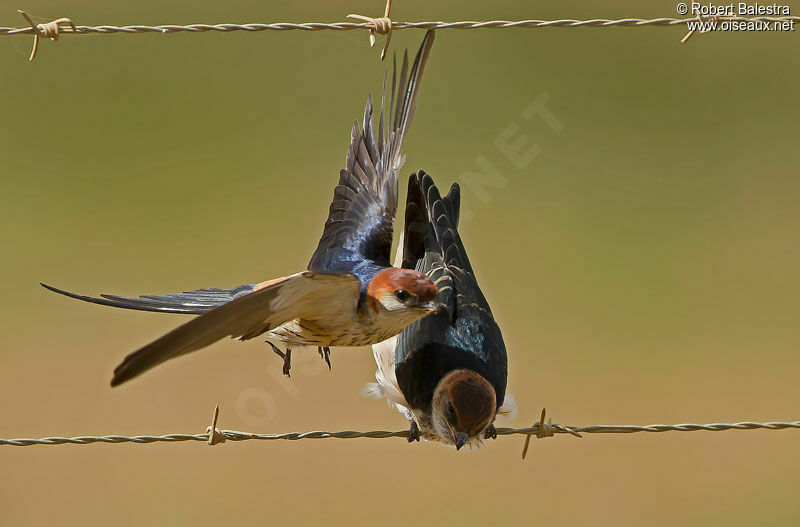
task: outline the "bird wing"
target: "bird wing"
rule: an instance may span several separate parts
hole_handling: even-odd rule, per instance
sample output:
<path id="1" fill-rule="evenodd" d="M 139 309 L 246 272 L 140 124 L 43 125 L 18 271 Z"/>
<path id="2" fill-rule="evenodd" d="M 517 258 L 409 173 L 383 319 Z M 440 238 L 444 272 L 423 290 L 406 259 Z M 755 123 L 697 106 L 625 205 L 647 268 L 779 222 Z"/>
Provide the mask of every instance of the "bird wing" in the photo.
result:
<path id="1" fill-rule="evenodd" d="M 357 277 L 349 274 L 318 273 L 306 271 L 256 286 L 252 292 L 238 297 L 193 319 L 127 356 L 115 370 L 111 385 L 115 386 L 133 378 L 155 366 L 168 360 L 205 347 L 227 336 L 244 340 L 252 338 L 294 319 L 303 318 L 310 320 L 332 318 L 351 311 L 355 314 L 361 285 Z"/>
<path id="2" fill-rule="evenodd" d="M 498 404 L 504 401 L 507 373 L 507 354 L 500 329 L 495 321 L 489 305 L 478 284 L 458 231 L 460 200 L 460 187 L 454 183 L 447 196 L 442 197 L 430 176 L 421 171 L 410 176 L 403 249 L 403 267 L 413 268 L 428 275 L 436 284 L 439 291 L 439 300 L 445 307 L 437 313 L 428 316 L 407 327 L 398 337 L 395 358 L 397 364 L 399 383 L 408 399 L 411 387 L 404 384 L 424 385 L 424 391 L 433 390 L 438 379 L 419 379 L 419 369 L 428 370 L 430 357 L 418 357 L 413 365 L 410 360 L 415 353 L 429 353 L 438 355 L 434 362 L 445 372 L 462 366 L 480 372 L 495 387 Z M 401 376 L 399 369 L 415 373 Z"/>
<path id="3" fill-rule="evenodd" d="M 368 97 L 361 129 L 356 121 L 351 132 L 351 139 L 346 161 L 346 168 L 341 171 L 321 238 L 308 266 L 311 271 L 351 271 L 356 263 L 366 260 L 385 266 L 389 265 L 394 221 L 397 205 L 397 174 L 405 160 L 401 153 L 402 142 L 409 128 L 416 108 L 419 86 L 434 39 L 434 31 L 429 31 L 425 36 L 409 74 L 407 51 L 405 54 L 398 82 L 396 60 L 392 77 L 391 98 L 386 116 L 386 79 L 385 75 L 377 139 L 373 127 L 372 95 Z"/>
<path id="4" fill-rule="evenodd" d="M 143 295 L 136 298 L 105 294 L 95 297 L 81 295 L 67 291 L 42 283 L 41 285 L 51 291 L 72 298 L 101 305 L 136 310 L 156 312 L 189 314 L 200 315 L 242 296 L 250 293 L 262 284 L 252 284 L 239 286 L 231 289 L 224 289 L 210 288 L 184 292 L 161 295 Z"/>

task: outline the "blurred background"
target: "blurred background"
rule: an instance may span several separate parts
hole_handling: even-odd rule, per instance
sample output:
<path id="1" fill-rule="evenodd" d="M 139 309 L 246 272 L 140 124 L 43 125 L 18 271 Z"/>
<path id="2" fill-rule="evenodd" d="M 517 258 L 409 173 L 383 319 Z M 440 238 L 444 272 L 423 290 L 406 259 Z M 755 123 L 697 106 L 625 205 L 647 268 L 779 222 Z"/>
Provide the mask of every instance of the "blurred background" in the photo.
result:
<path id="1" fill-rule="evenodd" d="M 506 339 L 510 362 L 509 388 L 520 408 L 514 427 L 531 425 L 545 406 L 555 422 L 574 425 L 798 420 L 800 353 L 800 267 L 797 159 L 800 80 L 797 33 L 713 33 L 679 44 L 684 28 L 440 31 L 427 70 L 415 122 L 407 141 L 404 175 L 423 167 L 444 188 L 457 179 L 463 186 L 462 238 Z M 31 37 L 0 38 L 3 125 L 0 129 L 0 296 L 0 437 L 203 433 L 215 403 L 221 405 L 220 427 L 265 433 L 318 430 L 404 429 L 405 419 L 384 404 L 358 395 L 375 370 L 369 349 L 334 351 L 330 374 L 314 352 L 296 354 L 292 380 L 280 377 L 280 361 L 261 341 L 228 341 L 164 366 L 115 390 L 108 387 L 112 369 L 126 354 L 184 321 L 184 317 L 108 309 L 63 298 L 41 289 L 40 281 L 84 293 L 159 293 L 254 282 L 304 269 L 319 237 L 354 119 L 360 117 L 368 91 L 378 91 L 384 70 L 364 31 L 90 36 L 42 42 L 36 62 L 27 63 Z M 502 438 L 473 453 L 391 440 L 163 444 L 1 447 L 0 524 L 219 525 L 223 522 L 407 525 L 419 521 L 466 525 L 528 521 L 580 524 L 787 525 L 800 521 L 800 431 L 569 437 L 535 441 L 526 461 L 520 459 L 523 437 Z M 83 25 L 344 20 L 346 13 L 383 14 L 382 1 L 273 2 L 27 0 L 4 5 L 0 26 L 24 26 L 15 9 L 25 9 L 41 23 L 64 15 Z M 394 1 L 394 20 L 450 20 L 675 17 L 676 2 Z M 423 31 L 395 32 L 390 49 L 417 48 Z"/>

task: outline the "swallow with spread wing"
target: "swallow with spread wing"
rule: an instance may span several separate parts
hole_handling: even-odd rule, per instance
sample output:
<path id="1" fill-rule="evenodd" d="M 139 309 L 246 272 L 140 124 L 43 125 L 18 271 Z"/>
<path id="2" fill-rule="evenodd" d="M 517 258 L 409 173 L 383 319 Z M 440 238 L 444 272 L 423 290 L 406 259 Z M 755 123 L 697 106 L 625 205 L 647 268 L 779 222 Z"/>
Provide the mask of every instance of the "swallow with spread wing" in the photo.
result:
<path id="1" fill-rule="evenodd" d="M 453 445 L 458 449 L 465 445 L 480 446 L 482 439 L 496 436 L 493 422 L 497 414 L 512 413 L 514 408 L 513 398 L 506 395 L 507 371 L 507 354 L 501 332 L 479 287 L 459 234 L 460 190 L 456 183 L 443 198 L 430 176 L 421 171 L 410 178 L 403 237 L 395 265 L 425 273 L 437 285 L 443 309 L 408 326 L 396 337 L 372 346 L 377 365 L 376 382 L 366 385 L 365 395 L 386 399 L 403 413 L 410 421 L 409 442 L 423 438 Z"/>
<path id="2" fill-rule="evenodd" d="M 137 310 L 200 315 L 129 355 L 115 370 L 111 385 L 119 385 L 168 360 L 206 347 L 227 336 L 246 340 L 265 334 L 274 351 L 284 359 L 283 372 L 289 374 L 292 347 L 315 346 L 328 363 L 329 347 L 354 347 L 377 343 L 399 333 L 401 329 L 438 309 L 437 290 L 431 279 L 418 271 L 391 267 L 390 260 L 393 226 L 397 205 L 397 173 L 405 161 L 400 148 L 414 116 L 420 82 L 434 39 L 434 31 L 428 31 L 410 69 L 406 52 L 398 80 L 396 63 L 391 82 L 391 99 L 386 113 L 386 75 L 377 138 L 374 131 L 372 97 L 368 97 L 361 129 L 357 121 L 352 129 L 345 169 L 341 170 L 321 239 L 306 271 L 259 283 L 228 289 L 207 289 L 164 295 L 148 295 L 132 298 L 109 295 L 86 297 L 41 284 L 52 291 L 77 299 L 103 305 Z"/>

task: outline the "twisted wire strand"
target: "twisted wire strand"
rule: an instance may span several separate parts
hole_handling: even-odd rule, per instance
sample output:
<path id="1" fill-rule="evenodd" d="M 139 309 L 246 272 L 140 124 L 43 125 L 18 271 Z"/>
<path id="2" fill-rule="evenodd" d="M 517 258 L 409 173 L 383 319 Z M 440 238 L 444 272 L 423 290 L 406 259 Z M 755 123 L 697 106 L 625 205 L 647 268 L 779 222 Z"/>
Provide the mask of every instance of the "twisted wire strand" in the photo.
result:
<path id="1" fill-rule="evenodd" d="M 306 23 L 257 23 L 235 24 L 231 23 L 174 25 L 170 24 L 152 26 L 146 25 L 136 25 L 118 26 L 110 25 L 65 27 L 60 30 L 61 35 L 78 35 L 124 33 L 128 34 L 145 33 L 159 33 L 163 34 L 182 32 L 198 33 L 212 31 L 224 33 L 238 31 L 258 32 L 267 30 L 282 31 L 298 30 L 307 31 L 331 30 L 335 31 L 366 30 L 374 29 L 373 24 L 346 22 L 328 23 L 308 22 Z M 655 18 L 651 19 L 631 18 L 622 19 L 599 19 L 581 20 L 573 19 L 504 21 L 506 20 L 445 22 L 441 21 L 411 22 L 392 22 L 392 30 L 417 29 L 494 29 L 566 27 L 574 28 L 581 27 L 635 27 L 654 26 L 667 27 L 684 25 L 698 22 L 698 18 Z M 800 23 L 800 16 L 760 17 L 748 17 L 730 16 L 723 20 L 735 22 L 764 22 L 768 23 L 794 21 Z M 16 28 L 10 27 L 0 27 L 0 36 L 23 35 L 37 34 L 33 27 Z"/>
<path id="2" fill-rule="evenodd" d="M 626 434 L 644 432 L 656 433 L 671 432 L 746 430 L 762 429 L 767 430 L 800 429 L 800 421 L 788 422 L 770 422 L 760 423 L 747 421 L 735 423 L 683 424 L 670 425 L 658 424 L 644 426 L 628 425 L 611 425 L 567 426 L 555 424 L 544 424 L 554 434 Z M 81 445 L 96 443 L 108 443 L 112 444 L 127 443 L 145 444 L 159 442 L 167 442 L 172 443 L 190 441 L 209 442 L 210 431 L 202 434 L 180 434 L 125 436 L 118 435 L 96 436 L 61 437 L 0 439 L 0 445 L 13 446 L 56 445 L 64 444 Z M 263 434 L 215 429 L 213 436 L 221 436 L 228 441 L 267 440 L 284 440 L 295 441 L 305 439 L 345 439 L 368 438 L 373 439 L 396 438 L 407 438 L 409 431 L 340 431 L 336 432 L 320 431 L 311 431 L 303 433 Z M 541 425 L 537 424 L 526 428 L 497 428 L 497 436 L 521 435 L 537 437 Z"/>

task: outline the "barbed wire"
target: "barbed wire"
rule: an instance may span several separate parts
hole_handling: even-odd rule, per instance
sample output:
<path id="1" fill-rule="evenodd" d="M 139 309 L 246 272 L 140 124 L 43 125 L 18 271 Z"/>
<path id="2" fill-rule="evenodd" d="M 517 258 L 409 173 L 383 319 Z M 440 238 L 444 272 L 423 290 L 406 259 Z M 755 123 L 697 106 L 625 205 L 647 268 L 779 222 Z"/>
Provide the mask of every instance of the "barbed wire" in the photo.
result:
<path id="1" fill-rule="evenodd" d="M 164 34 L 182 32 L 198 33 L 211 31 L 224 33 L 239 31 L 253 32 L 270 31 L 289 31 L 293 30 L 312 31 L 332 30 L 337 31 L 364 30 L 375 30 L 371 23 L 340 22 L 330 23 L 313 22 L 297 23 L 280 22 L 278 23 L 251 23 L 237 24 L 233 23 L 177 25 L 173 24 L 154 25 L 130 25 L 122 26 L 108 25 L 88 26 L 76 25 L 74 29 L 70 27 L 60 29 L 60 35 L 112 34 L 117 33 L 135 34 L 142 33 L 159 33 Z M 407 22 L 392 21 L 392 30 L 419 29 L 435 29 L 439 30 L 460 29 L 464 30 L 479 29 L 504 29 L 521 28 L 536 29 L 554 27 L 568 28 L 589 27 L 599 28 L 622 27 L 643 27 L 647 26 L 668 27 L 684 25 L 698 22 L 698 18 L 655 18 L 651 19 L 631 18 L 622 19 L 592 19 L 582 20 L 574 19 L 540 20 L 535 19 L 511 21 L 504 20 L 447 22 L 439 21 Z M 725 20 L 733 22 L 800 22 L 800 16 L 762 17 L 740 17 L 725 17 Z M 31 27 L 0 27 L 0 36 L 29 35 L 38 33 Z"/>
<path id="2" fill-rule="evenodd" d="M 21 447 L 37 445 L 83 445 L 96 443 L 119 444 L 123 443 L 146 444 L 160 442 L 173 443 L 191 441 L 201 441 L 212 445 L 228 441 L 242 441 L 255 440 L 262 441 L 283 440 L 294 441 L 306 439 L 352 439 L 363 438 L 374 439 L 397 438 L 408 438 L 409 431 L 386 431 L 382 430 L 364 431 L 353 431 L 349 430 L 332 432 L 324 431 L 295 432 L 275 434 L 263 434 L 220 429 L 216 427 L 219 409 L 214 410 L 212 425 L 208 427 L 205 433 L 195 434 L 172 433 L 174 434 L 125 436 L 119 435 L 30 438 L 0 439 L 0 445 Z M 651 433 L 708 431 L 713 432 L 736 430 L 767 430 L 800 429 L 800 421 L 786 422 L 749 422 L 696 424 L 613 425 L 566 426 L 545 421 L 545 410 L 543 409 L 540 420 L 527 428 L 496 428 L 497 437 L 503 436 L 522 435 L 526 436 L 523 458 L 525 457 L 531 437 L 543 438 L 561 434 L 568 434 L 580 438 L 584 434 L 627 434 L 645 432 Z"/>
<path id="3" fill-rule="evenodd" d="M 250 32 L 299 30 L 304 31 L 336 31 L 369 30 L 371 44 L 375 45 L 374 33 L 386 34 L 389 38 L 392 31 L 411 29 L 461 30 L 526 28 L 530 29 L 563 28 L 659 27 L 688 26 L 691 32 L 681 42 L 685 42 L 695 30 L 689 26 L 711 20 L 744 23 L 788 23 L 800 22 L 800 16 L 766 16 L 746 17 L 740 16 L 676 18 L 668 18 L 576 19 L 543 20 L 535 19 L 520 20 L 460 21 L 454 22 L 434 21 L 412 22 L 393 21 L 388 18 L 388 4 L 385 16 L 377 19 L 360 15 L 347 15 L 365 22 L 341 22 L 327 23 L 315 22 L 293 23 L 286 22 L 270 23 L 244 23 L 192 24 L 180 25 L 172 24 L 150 25 L 99 25 L 95 26 L 75 25 L 69 18 L 63 18 L 44 24 L 34 24 L 26 13 L 19 11 L 30 25 L 26 27 L 0 27 L 0 36 L 33 35 L 35 39 L 34 46 L 38 46 L 39 37 L 57 40 L 60 35 L 83 35 L 96 34 L 105 35 L 118 33 L 129 34 L 157 33 L 164 34 L 183 32 L 195 33 L 212 32 L 228 33 L 238 31 Z M 385 45 L 381 57 L 385 56 Z M 35 50 L 31 56 L 31 61 L 35 56 Z"/>
<path id="4" fill-rule="evenodd" d="M 767 430 L 800 429 L 800 421 L 788 422 L 768 422 L 762 423 L 745 421 L 747 422 L 700 424 L 677 424 L 673 425 L 657 424 L 643 426 L 635 425 L 603 425 L 577 426 L 549 425 L 557 428 L 553 434 L 626 434 L 642 432 L 660 433 L 668 432 L 717 431 L 762 429 Z M 125 436 L 117 435 L 62 437 L 0 439 L 0 445 L 21 446 L 71 444 L 80 445 L 96 443 L 134 443 L 143 444 L 161 442 L 209 441 L 209 432 L 198 434 L 186 434 L 176 433 L 153 436 L 149 435 Z M 323 431 L 295 432 L 276 434 L 263 434 L 217 429 L 217 433 L 230 441 L 263 440 L 278 440 L 327 439 L 331 438 L 344 439 L 366 438 L 373 439 L 398 438 L 408 438 L 408 431 L 387 431 L 383 430 L 367 431 Z M 538 423 L 528 428 L 497 428 L 497 436 L 521 435 L 535 436 L 540 432 Z"/>

